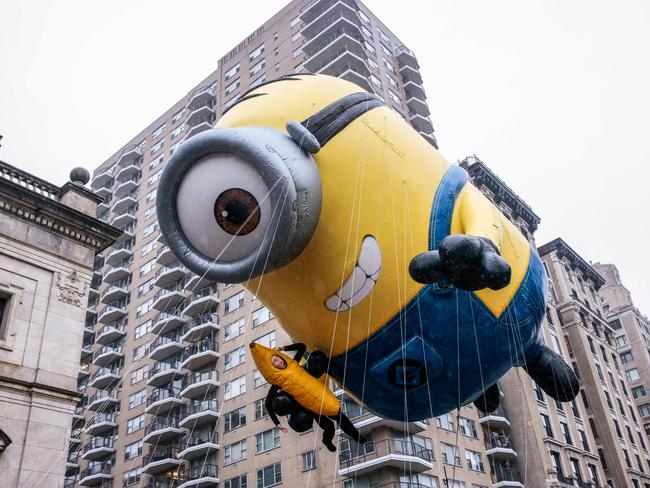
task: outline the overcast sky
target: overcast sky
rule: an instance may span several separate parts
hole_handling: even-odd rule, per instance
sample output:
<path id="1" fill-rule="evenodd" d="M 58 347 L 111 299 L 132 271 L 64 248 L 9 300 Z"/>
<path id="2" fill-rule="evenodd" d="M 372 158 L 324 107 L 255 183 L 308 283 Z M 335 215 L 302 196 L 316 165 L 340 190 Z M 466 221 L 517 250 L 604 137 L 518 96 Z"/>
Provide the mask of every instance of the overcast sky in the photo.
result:
<path id="1" fill-rule="evenodd" d="M 650 312 L 650 196 L 649 185 L 650 141 L 650 2 L 639 0 L 604 1 L 444 0 L 367 0 L 367 5 L 414 51 L 419 60 L 440 150 L 452 162 L 474 152 L 543 218 L 536 236 L 539 245 L 561 235 L 587 261 L 615 262 L 641 311 Z M 94 169 L 216 68 L 218 59 L 288 2 L 281 0 L 196 0 L 176 1 L 146 0 L 1 0 L 0 5 L 0 132 L 3 136 L 0 158 L 60 185 L 65 182 L 70 169 L 79 164 Z"/>

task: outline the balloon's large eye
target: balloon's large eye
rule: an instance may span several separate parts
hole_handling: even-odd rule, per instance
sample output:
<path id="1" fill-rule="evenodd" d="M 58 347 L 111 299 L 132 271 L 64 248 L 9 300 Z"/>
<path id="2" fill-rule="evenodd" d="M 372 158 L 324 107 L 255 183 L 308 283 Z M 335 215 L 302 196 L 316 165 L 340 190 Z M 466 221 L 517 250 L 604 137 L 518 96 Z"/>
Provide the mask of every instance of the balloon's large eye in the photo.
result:
<path id="1" fill-rule="evenodd" d="M 269 226 L 271 210 L 268 188 L 258 171 L 244 160 L 230 154 L 214 153 L 199 160 L 188 170 L 179 186 L 176 203 L 179 221 L 184 233 L 193 246 L 209 258 L 221 261 L 234 261 L 255 253 L 259 250 Z"/>
<path id="2" fill-rule="evenodd" d="M 242 236 L 250 233 L 257 227 L 260 221 L 260 215 L 259 204 L 253 195 L 249 192 L 240 188 L 233 188 L 225 191 L 220 194 L 215 203 L 214 211 L 217 222 L 221 228 L 230 234 Z"/>

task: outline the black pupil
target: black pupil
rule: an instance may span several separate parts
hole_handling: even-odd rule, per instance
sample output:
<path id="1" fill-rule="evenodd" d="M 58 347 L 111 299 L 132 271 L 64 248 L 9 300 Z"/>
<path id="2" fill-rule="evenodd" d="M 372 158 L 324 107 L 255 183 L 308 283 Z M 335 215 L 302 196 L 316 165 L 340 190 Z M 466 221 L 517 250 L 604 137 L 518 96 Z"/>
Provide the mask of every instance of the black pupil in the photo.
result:
<path id="1" fill-rule="evenodd" d="M 215 217 L 219 226 L 229 234 L 241 236 L 252 232 L 258 225 L 260 221 L 260 213 L 259 204 L 254 196 L 248 191 L 238 188 L 231 188 L 221 193 L 215 201 L 214 210 Z"/>

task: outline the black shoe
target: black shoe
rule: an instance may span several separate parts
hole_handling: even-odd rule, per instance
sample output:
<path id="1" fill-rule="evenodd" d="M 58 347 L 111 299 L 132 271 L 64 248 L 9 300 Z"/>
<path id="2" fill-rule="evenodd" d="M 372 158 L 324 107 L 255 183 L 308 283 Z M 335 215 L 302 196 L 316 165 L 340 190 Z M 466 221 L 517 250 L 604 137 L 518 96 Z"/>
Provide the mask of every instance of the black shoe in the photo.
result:
<path id="1" fill-rule="evenodd" d="M 362 445 L 366 443 L 368 440 L 365 436 L 361 435 L 358 439 L 358 443 Z"/>
<path id="2" fill-rule="evenodd" d="M 330 452 L 335 452 L 336 450 L 336 446 L 334 445 L 330 442 L 331 443 L 324 443 L 327 448 Z"/>

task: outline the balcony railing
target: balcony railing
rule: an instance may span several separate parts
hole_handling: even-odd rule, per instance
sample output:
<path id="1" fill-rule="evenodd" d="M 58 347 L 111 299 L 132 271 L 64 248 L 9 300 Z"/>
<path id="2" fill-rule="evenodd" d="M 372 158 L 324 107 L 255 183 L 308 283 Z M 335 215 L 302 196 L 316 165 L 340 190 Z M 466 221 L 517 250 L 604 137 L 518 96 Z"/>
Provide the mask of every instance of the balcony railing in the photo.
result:
<path id="1" fill-rule="evenodd" d="M 386 439 L 376 443 L 367 443 L 357 451 L 342 451 L 339 456 L 341 468 L 343 469 L 392 454 L 405 455 L 418 458 L 431 463 L 434 459 L 433 451 L 415 442 L 398 439 Z"/>
<path id="2" fill-rule="evenodd" d="M 492 474 L 492 481 L 495 483 L 506 481 L 520 482 L 520 478 L 518 473 L 512 469 L 494 468 L 491 470 Z"/>
<path id="3" fill-rule="evenodd" d="M 147 401 L 147 406 L 149 406 L 156 402 L 170 398 L 180 399 L 179 394 L 181 390 L 172 388 L 171 392 L 169 388 L 158 388 L 153 390 L 153 392 L 148 396 Z"/>
<path id="4" fill-rule="evenodd" d="M 105 422 L 116 423 L 117 415 L 113 412 L 102 412 L 94 415 L 90 420 L 86 427 L 86 429 L 92 426 Z"/>
<path id="5" fill-rule="evenodd" d="M 486 437 L 485 442 L 487 449 L 499 448 L 503 448 L 512 449 L 512 443 L 510 437 L 507 435 L 493 432 L 490 438 Z"/>
<path id="6" fill-rule="evenodd" d="M 188 374 L 185 378 L 183 384 L 183 388 L 186 388 L 188 386 L 206 381 L 219 381 L 219 376 L 218 371 L 212 370 L 206 370 L 208 371 L 195 372 Z"/>
<path id="7" fill-rule="evenodd" d="M 101 474 L 110 475 L 111 473 L 112 465 L 109 463 L 101 463 L 99 464 L 95 464 L 90 466 L 86 469 L 81 472 L 80 477 L 82 479 L 91 476 Z"/>
<path id="8" fill-rule="evenodd" d="M 214 397 L 209 399 L 202 400 L 200 401 L 196 401 L 187 406 L 185 410 L 185 416 L 187 416 L 205 412 L 210 411 L 219 412 L 219 406 L 218 401 Z"/>
<path id="9" fill-rule="evenodd" d="M 93 437 L 85 444 L 82 451 L 87 452 L 91 450 L 102 448 L 106 448 L 111 449 L 113 448 L 114 439 L 111 437 L 97 437 Z"/>
<path id="10" fill-rule="evenodd" d="M 218 469 L 217 465 L 207 464 L 201 464 L 201 465 L 185 470 L 181 471 L 179 474 L 179 483 L 184 483 L 188 481 L 192 481 L 207 477 L 216 478 L 218 477 Z"/>
<path id="11" fill-rule="evenodd" d="M 121 366 L 117 367 L 107 368 L 99 368 L 91 377 L 91 381 L 96 379 L 97 378 L 102 376 L 113 375 L 120 376 Z"/>
<path id="12" fill-rule="evenodd" d="M 151 343 L 149 351 L 152 351 L 157 348 L 161 346 L 175 342 L 181 342 L 181 332 L 172 332 L 165 335 L 161 335 L 155 340 Z"/>
<path id="13" fill-rule="evenodd" d="M 184 350 L 182 357 L 184 361 L 194 355 L 199 354 L 203 352 L 210 351 L 219 352 L 218 343 L 209 336 L 207 336 L 203 339 L 195 343 L 187 345 Z"/>
<path id="14" fill-rule="evenodd" d="M 151 370 L 150 369 L 148 374 L 150 378 L 162 372 L 168 371 L 174 369 L 181 369 L 181 361 L 176 360 L 170 362 L 162 361 L 155 363 Z"/>
<path id="15" fill-rule="evenodd" d="M 179 417 L 166 417 L 162 418 L 154 417 L 150 423 L 146 427 L 145 431 L 145 435 L 151 434 L 153 432 L 164 429 L 171 428 L 179 428 Z M 178 448 L 175 449 L 178 450 Z"/>
<path id="16" fill-rule="evenodd" d="M 49 199 L 58 200 L 59 188 L 52 184 L 8 164 L 0 161 L 0 179 L 7 180 L 24 187 Z"/>

